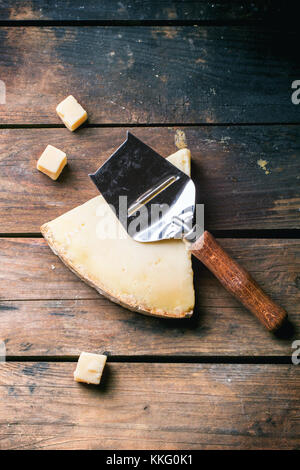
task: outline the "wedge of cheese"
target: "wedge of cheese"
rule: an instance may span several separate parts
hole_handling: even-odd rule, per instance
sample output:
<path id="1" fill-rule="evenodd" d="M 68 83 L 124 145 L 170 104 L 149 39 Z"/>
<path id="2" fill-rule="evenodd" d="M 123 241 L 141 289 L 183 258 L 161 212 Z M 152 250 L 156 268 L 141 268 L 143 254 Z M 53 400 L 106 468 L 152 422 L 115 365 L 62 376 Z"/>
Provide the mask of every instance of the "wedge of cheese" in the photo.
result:
<path id="1" fill-rule="evenodd" d="M 190 317 L 193 313 L 194 299 L 193 274 L 190 254 L 185 244 L 180 240 L 168 240 L 152 243 L 139 243 L 130 238 L 102 196 L 99 195 L 50 222 L 43 225 L 41 231 L 51 248 L 73 272 L 103 295 L 129 309 L 142 313 L 161 317 L 180 318 Z M 183 149 L 170 156 L 169 161 L 190 175 L 190 153 L 188 149 Z"/>

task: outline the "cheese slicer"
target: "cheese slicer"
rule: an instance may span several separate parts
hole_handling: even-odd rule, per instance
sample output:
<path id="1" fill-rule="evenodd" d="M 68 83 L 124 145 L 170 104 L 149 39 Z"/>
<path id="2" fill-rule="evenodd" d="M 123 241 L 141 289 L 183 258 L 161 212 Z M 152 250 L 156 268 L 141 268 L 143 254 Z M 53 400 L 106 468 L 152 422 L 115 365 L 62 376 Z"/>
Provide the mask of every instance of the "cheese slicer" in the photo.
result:
<path id="1" fill-rule="evenodd" d="M 262 322 L 269 331 L 275 331 L 280 327 L 287 316 L 286 311 L 278 305 L 267 295 L 246 270 L 233 260 L 210 233 L 201 229 L 201 223 L 192 225 L 196 206 L 195 197 L 196 192 L 194 183 L 189 177 L 132 134 L 127 131 L 127 139 L 95 173 L 89 175 L 128 233 L 135 240 L 142 243 L 155 242 L 172 238 L 181 238 L 187 243 L 192 254 L 202 262 L 219 280 L 226 289 Z"/>

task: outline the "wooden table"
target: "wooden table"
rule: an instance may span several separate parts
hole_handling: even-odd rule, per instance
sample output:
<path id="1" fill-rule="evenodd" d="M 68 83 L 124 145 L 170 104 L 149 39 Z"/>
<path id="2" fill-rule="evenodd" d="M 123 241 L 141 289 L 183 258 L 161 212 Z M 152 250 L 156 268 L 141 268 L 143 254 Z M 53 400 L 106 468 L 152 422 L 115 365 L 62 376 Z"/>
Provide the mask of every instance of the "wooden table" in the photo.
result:
<path id="1" fill-rule="evenodd" d="M 6 87 L 6 104 L 0 104 L 0 337 L 6 342 L 7 361 L 0 364 L 0 449 L 223 449 L 300 448 L 299 410 L 300 368 L 291 362 L 292 342 L 299 338 L 300 314 L 300 107 L 291 102 L 293 80 L 300 79 L 299 56 L 299 27 L 284 28 L 286 13 L 274 1 L 162 1 L 99 2 L 32 1 L 0 0 L 0 78 Z M 184 132 L 193 158 L 192 174 L 206 211 L 206 226 L 289 313 L 291 327 L 277 336 L 271 335 L 219 285 L 207 269 L 195 262 L 196 312 L 190 321 L 168 321 L 141 316 L 113 304 L 80 281 L 52 253 L 39 233 L 40 225 L 98 194 L 86 175 L 97 168 L 123 140 L 128 128 L 164 156 L 175 151 L 174 138 L 179 129 Z M 98 388 L 74 383 L 72 373 L 81 349 L 109 354 L 104 380 Z M 89 123 L 73 134 L 66 130 L 54 112 L 57 104 L 71 92 L 89 112 Z M 66 151 L 70 163 L 57 183 L 35 170 L 36 161 L 48 142 Z"/>

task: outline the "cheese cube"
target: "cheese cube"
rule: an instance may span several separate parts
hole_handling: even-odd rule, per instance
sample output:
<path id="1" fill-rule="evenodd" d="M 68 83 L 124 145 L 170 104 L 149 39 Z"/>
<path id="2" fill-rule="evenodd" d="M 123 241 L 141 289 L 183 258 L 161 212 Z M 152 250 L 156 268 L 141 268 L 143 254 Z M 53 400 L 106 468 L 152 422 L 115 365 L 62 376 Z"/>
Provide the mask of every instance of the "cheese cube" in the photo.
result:
<path id="1" fill-rule="evenodd" d="M 59 176 L 64 167 L 67 163 L 67 159 L 66 154 L 62 151 L 51 145 L 48 145 L 40 157 L 37 163 L 37 169 L 47 175 L 55 181 Z"/>
<path id="2" fill-rule="evenodd" d="M 71 94 L 65 99 L 57 106 L 56 111 L 58 115 L 62 120 L 66 127 L 71 131 L 76 130 L 81 124 L 87 120 L 87 112 L 83 108 Z"/>
<path id="3" fill-rule="evenodd" d="M 99 384 L 106 361 L 108 356 L 96 354 L 84 352 L 81 352 L 77 365 L 76 369 L 74 372 L 74 380 L 78 382 L 83 382 L 91 384 Z"/>

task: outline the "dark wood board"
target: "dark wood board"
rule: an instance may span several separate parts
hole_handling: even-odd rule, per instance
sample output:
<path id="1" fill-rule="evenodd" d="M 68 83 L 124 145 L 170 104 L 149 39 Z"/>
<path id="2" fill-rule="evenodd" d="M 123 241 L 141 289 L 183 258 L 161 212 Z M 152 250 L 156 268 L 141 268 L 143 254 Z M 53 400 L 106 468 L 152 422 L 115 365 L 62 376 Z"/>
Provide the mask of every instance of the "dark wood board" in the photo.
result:
<path id="1" fill-rule="evenodd" d="M 15 124 L 57 124 L 61 122 L 55 112 L 56 105 L 69 94 L 74 94 L 88 111 L 90 122 L 94 124 L 203 123 L 284 123 L 299 122 L 299 107 L 291 102 L 292 82 L 300 77 L 300 67 L 296 45 L 299 32 L 250 26 L 221 27 L 199 26 L 151 27 L 144 26 L 122 27 L 83 27 L 1 27 L 0 32 L 0 78 L 7 86 L 6 104 L 0 106 L 0 121 L 2 125 Z"/>
<path id="2" fill-rule="evenodd" d="M 288 311 L 291 323 L 290 330 L 279 337 L 269 334 L 258 321 L 232 298 L 219 284 L 217 280 L 198 262 L 194 263 L 195 272 L 196 306 L 193 319 L 174 321 L 150 318 L 127 310 L 109 301 L 81 281 L 52 253 L 43 239 L 0 239 L 0 311 L 1 337 L 6 343 L 8 356 L 75 356 L 87 347 L 94 351 L 115 355 L 244 356 L 291 356 L 291 342 L 299 336 L 300 320 L 300 240 L 278 240 L 224 239 L 219 242 L 260 282 L 264 289 Z"/>
<path id="3" fill-rule="evenodd" d="M 0 449 L 192 449 L 299 449 L 300 441 L 299 417 L 297 411 L 299 407 L 300 378 L 299 367 L 290 365 L 170 364 L 134 364 L 108 363 L 100 387 L 82 385 L 73 381 L 74 363 L 15 363 L 0 363 Z"/>
<path id="4" fill-rule="evenodd" d="M 22 0 L 0 0 L 0 20 L 21 21 L 40 20 L 47 21 L 51 20 L 68 21 L 86 20 L 91 21 L 124 21 L 128 20 L 135 21 L 201 21 L 264 20 L 276 17 L 284 12 L 284 5 L 275 0 L 254 0 L 247 2 L 240 0 L 227 0 L 223 1 L 217 0 L 135 0 L 119 2 L 108 0 L 90 0 L 86 2 L 79 0 L 33 0 L 29 2 Z"/>
<path id="5" fill-rule="evenodd" d="M 182 128 L 186 136 L 187 143 L 192 153 L 192 175 L 198 191 L 198 201 L 205 204 L 205 227 L 210 230 L 261 229 L 300 229 L 300 126 L 291 126 L 224 126 Z M 38 232 L 42 224 L 97 195 L 97 191 L 87 174 L 96 170 L 125 139 L 127 128 L 83 128 L 72 134 L 66 129 L 0 129 L 0 233 L 9 233 Z M 54 181 L 36 170 L 36 161 L 48 143 L 56 146 L 67 153 L 69 164 L 62 174 L 58 181 Z M 177 150 L 174 144 L 177 128 L 131 128 L 132 132 L 164 156 Z M 260 167 L 257 162 L 261 159 L 267 161 L 266 170 Z"/>

